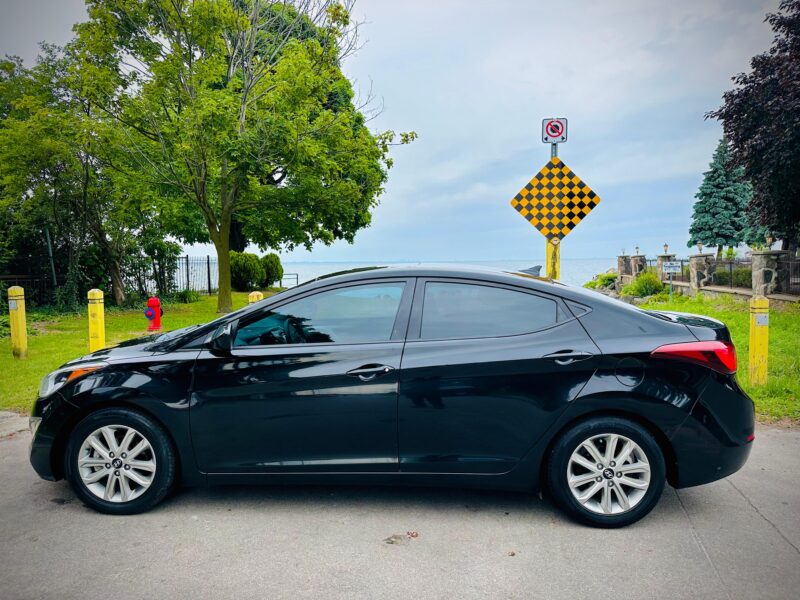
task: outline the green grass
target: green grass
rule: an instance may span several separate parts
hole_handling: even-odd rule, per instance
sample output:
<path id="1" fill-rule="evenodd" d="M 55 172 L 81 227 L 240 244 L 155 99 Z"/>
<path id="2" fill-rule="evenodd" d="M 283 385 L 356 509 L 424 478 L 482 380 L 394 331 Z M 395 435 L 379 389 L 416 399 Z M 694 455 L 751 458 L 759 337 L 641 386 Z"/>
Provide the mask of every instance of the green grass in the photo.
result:
<path id="1" fill-rule="evenodd" d="M 725 322 L 730 329 L 737 348 L 739 368 L 738 377 L 741 384 L 754 400 L 760 419 L 770 421 L 783 420 L 800 421 L 800 306 L 772 310 L 770 319 L 769 376 L 767 385 L 757 388 L 750 385 L 747 374 L 749 317 L 747 303 L 726 298 L 712 299 L 676 296 L 673 302 L 653 302 L 643 307 L 665 310 L 672 310 L 707 315 Z M 52 317 L 33 314 L 28 326 L 37 333 L 28 337 L 29 345 L 28 359 L 16 361 L 11 355 L 10 338 L 0 339 L 0 409 L 28 412 L 36 395 L 40 378 L 65 362 L 88 352 L 87 318 L 85 313 Z M 166 330 L 211 320 L 216 317 L 216 297 L 203 297 L 200 302 L 189 304 L 175 304 L 166 307 L 163 322 Z M 106 314 L 106 336 L 108 345 L 146 334 L 147 323 L 141 310 L 129 311 L 108 310 Z M 234 292 L 234 309 L 247 304 L 247 294 Z"/>
<path id="2" fill-rule="evenodd" d="M 33 312 L 28 319 L 28 327 L 31 332 L 28 336 L 28 357 L 23 360 L 13 359 L 11 352 L 10 337 L 0 339 L 0 405 L 0 410 L 11 410 L 24 413 L 29 412 L 36 397 L 40 380 L 46 374 L 69 360 L 88 353 L 88 321 L 85 309 L 81 314 L 50 316 L 43 316 Z M 162 328 L 169 330 L 216 319 L 216 296 L 203 296 L 199 302 L 188 304 L 171 304 L 165 307 Z M 108 345 L 147 334 L 147 322 L 141 309 L 127 311 L 107 310 L 105 315 L 106 331 L 106 341 Z M 237 309 L 247 304 L 247 294 L 233 292 L 233 308 Z"/>
<path id="3" fill-rule="evenodd" d="M 706 315 L 722 321 L 729 327 L 737 351 L 738 365 L 737 379 L 754 401 L 761 421 L 789 420 L 797 422 L 800 418 L 800 306 L 791 306 L 784 308 L 772 308 L 770 316 L 768 378 L 767 385 L 756 387 L 751 385 L 748 376 L 749 326 L 749 308 L 746 302 L 726 297 L 714 298 L 675 296 L 673 302 L 652 302 L 642 306 L 658 310 L 671 310 Z"/>

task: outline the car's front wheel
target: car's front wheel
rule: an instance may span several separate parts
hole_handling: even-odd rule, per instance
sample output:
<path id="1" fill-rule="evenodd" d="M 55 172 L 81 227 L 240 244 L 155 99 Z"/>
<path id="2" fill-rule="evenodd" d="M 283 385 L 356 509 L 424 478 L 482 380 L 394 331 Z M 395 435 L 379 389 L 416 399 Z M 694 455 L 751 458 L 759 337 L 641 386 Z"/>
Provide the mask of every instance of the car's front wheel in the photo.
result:
<path id="1" fill-rule="evenodd" d="M 147 416 L 131 410 L 120 408 L 110 408 L 91 413 L 77 425 L 70 436 L 65 455 L 65 473 L 74 491 L 85 504 L 101 512 L 112 514 L 133 514 L 149 510 L 165 497 L 173 484 L 175 476 L 175 456 L 169 439 L 161 427 Z"/>
<path id="2" fill-rule="evenodd" d="M 598 527 L 620 527 L 636 522 L 650 512 L 660 498 L 665 482 L 665 466 L 663 454 L 657 442 L 647 430 L 638 424 L 618 417 L 596 417 L 580 423 L 563 434 L 554 445 L 548 457 L 547 480 L 550 493 L 561 509 L 580 522 Z"/>

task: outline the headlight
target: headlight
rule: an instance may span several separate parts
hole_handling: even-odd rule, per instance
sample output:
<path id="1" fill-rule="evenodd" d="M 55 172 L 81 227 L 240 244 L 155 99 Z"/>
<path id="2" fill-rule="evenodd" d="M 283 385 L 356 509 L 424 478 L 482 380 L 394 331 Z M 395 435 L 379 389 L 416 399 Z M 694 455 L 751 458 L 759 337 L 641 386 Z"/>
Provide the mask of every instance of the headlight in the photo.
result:
<path id="1" fill-rule="evenodd" d="M 49 374 L 42 379 L 39 390 L 39 396 L 44 397 L 50 395 L 68 382 L 72 380 L 85 375 L 106 366 L 108 363 L 101 362 L 97 363 L 85 363 L 59 369 Z"/>

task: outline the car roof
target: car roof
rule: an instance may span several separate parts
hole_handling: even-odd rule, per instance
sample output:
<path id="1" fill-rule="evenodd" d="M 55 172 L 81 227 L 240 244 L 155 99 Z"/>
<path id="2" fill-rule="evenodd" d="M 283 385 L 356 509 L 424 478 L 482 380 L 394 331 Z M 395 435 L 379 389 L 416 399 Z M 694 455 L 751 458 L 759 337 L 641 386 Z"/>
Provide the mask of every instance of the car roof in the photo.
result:
<path id="1" fill-rule="evenodd" d="M 549 278 L 536 276 L 516 271 L 476 265 L 439 263 L 412 263 L 368 266 L 322 275 L 306 283 L 308 284 L 318 282 L 330 283 L 389 277 L 446 277 L 489 280 L 504 279 L 517 284 L 532 281 L 537 281 L 551 284 L 564 285 Z"/>

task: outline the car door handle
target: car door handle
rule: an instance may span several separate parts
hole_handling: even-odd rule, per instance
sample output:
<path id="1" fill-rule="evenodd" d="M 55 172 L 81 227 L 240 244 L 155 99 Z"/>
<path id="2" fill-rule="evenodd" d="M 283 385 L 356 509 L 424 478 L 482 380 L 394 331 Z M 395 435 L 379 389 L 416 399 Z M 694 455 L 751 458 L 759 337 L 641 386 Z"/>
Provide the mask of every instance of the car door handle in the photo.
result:
<path id="1" fill-rule="evenodd" d="M 543 358 L 553 360 L 557 365 L 565 366 L 577 362 L 588 359 L 594 356 L 592 353 L 580 351 L 564 350 L 545 355 Z"/>
<path id="2" fill-rule="evenodd" d="M 363 381 L 370 381 L 380 376 L 385 375 L 395 370 L 392 366 L 384 365 L 370 364 L 348 371 L 346 374 L 353 377 L 357 377 Z"/>

